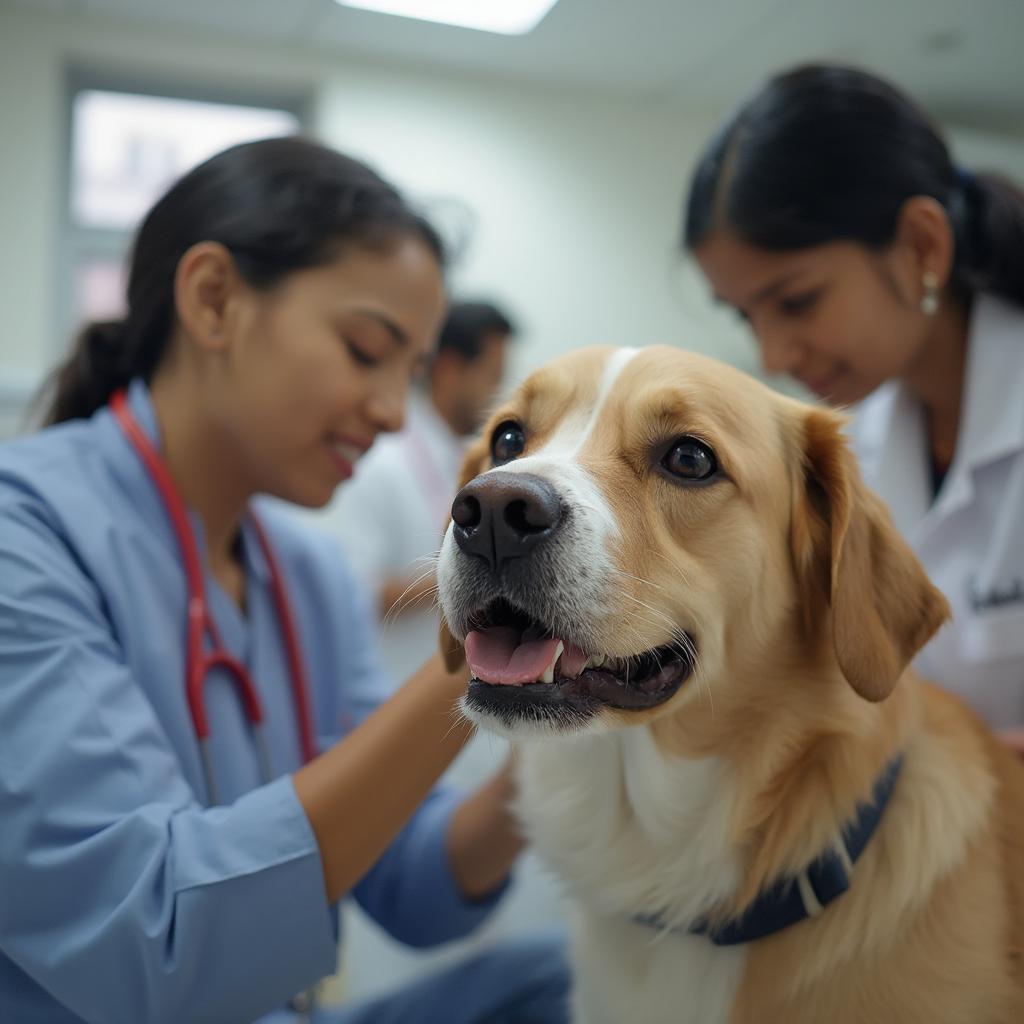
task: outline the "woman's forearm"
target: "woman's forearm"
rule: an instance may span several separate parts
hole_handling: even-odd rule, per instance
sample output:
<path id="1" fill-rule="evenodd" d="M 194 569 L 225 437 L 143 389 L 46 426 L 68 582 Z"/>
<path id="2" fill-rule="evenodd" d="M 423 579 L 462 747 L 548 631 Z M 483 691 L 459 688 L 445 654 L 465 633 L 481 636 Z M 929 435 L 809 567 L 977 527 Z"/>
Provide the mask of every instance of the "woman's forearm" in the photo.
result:
<path id="1" fill-rule="evenodd" d="M 510 807 L 515 788 L 510 761 L 502 771 L 463 802 L 453 816 L 448 835 L 448 850 L 454 876 L 461 892 L 469 899 L 483 898 L 492 892 L 502 883 L 526 843 Z"/>
<path id="2" fill-rule="evenodd" d="M 418 671 L 396 694 L 339 743 L 294 773 L 294 786 L 319 844 L 328 898 L 333 901 L 348 892 L 382 854 L 472 734 L 472 726 L 460 714 L 455 703 L 465 688 L 466 672 L 447 673 L 438 655 Z"/>

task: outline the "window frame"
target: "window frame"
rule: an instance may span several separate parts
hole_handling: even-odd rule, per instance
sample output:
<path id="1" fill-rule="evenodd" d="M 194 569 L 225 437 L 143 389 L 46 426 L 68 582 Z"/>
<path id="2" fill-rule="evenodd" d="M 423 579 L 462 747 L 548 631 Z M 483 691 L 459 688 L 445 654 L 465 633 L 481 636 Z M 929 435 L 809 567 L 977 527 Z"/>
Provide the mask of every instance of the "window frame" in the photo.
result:
<path id="1" fill-rule="evenodd" d="M 72 203 L 74 144 L 74 109 L 76 96 L 83 91 L 102 91 L 189 101 L 278 110 L 295 116 L 300 134 L 308 132 L 313 104 L 312 89 L 307 87 L 236 82 L 219 83 L 190 80 L 171 75 L 106 71 L 80 66 L 69 66 L 64 75 L 61 167 L 56 278 L 57 290 L 56 340 L 51 354 L 54 359 L 61 359 L 81 325 L 77 314 L 76 291 L 76 269 L 89 260 L 123 261 L 127 256 L 136 226 L 127 229 L 105 228 L 77 224 L 73 216 Z"/>

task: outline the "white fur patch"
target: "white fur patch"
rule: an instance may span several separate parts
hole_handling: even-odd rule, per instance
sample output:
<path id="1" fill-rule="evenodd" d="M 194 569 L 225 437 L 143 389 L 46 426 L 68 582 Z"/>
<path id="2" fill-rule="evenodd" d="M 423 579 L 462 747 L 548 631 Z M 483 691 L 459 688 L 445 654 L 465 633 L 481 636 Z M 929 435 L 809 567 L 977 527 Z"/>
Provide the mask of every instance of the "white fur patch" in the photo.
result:
<path id="1" fill-rule="evenodd" d="M 592 552 L 606 554 L 606 542 L 619 534 L 618 526 L 599 487 L 590 475 L 578 465 L 577 459 L 599 419 L 612 388 L 625 366 L 637 355 L 639 350 L 631 348 L 619 348 L 614 351 L 605 364 L 591 411 L 575 409 L 567 414 L 546 444 L 530 455 L 496 468 L 503 472 L 523 472 L 542 477 L 554 484 L 576 515 L 584 517 L 594 530 L 596 543 Z"/>
<path id="2" fill-rule="evenodd" d="M 647 728 L 637 727 L 599 736 L 584 735 L 525 744 L 521 760 L 519 812 L 541 858 L 563 879 L 579 908 L 579 924 L 574 935 L 574 962 L 579 973 L 578 1020 L 590 1024 L 617 1021 L 725 1023 L 740 982 L 746 955 L 743 947 L 717 947 L 705 938 L 661 931 L 629 921 L 635 915 L 657 915 L 668 924 L 684 928 L 700 919 L 717 902 L 735 890 L 741 869 L 730 843 L 730 780 L 719 761 L 670 759 L 658 750 Z"/>
<path id="3" fill-rule="evenodd" d="M 746 961 L 746 947 L 717 947 L 702 937 L 657 934 L 649 929 L 582 913 L 572 926 L 572 965 L 574 976 L 572 1024 L 619 1024 L 636 1021 L 645 1024 L 728 1024 L 735 996 L 740 984 Z"/>

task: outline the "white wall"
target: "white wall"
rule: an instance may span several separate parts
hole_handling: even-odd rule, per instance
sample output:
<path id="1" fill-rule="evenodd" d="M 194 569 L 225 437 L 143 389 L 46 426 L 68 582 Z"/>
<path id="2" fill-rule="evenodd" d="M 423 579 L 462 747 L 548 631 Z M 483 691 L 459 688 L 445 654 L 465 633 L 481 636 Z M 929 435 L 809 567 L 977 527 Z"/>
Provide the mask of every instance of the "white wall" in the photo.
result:
<path id="1" fill-rule="evenodd" d="M 471 206 L 476 226 L 471 246 L 453 275 L 454 288 L 492 295 L 506 303 L 523 327 L 515 368 L 521 369 L 578 344 L 680 342 L 752 366 L 752 350 L 724 318 L 705 323 L 697 302 L 689 310 L 675 246 L 685 174 L 715 117 L 633 101 L 312 56 L 300 51 L 265 47 L 8 9 L 0 11 L 0 231 L 0 381 L 34 381 L 62 350 L 55 290 L 66 116 L 63 77 L 68 65 L 213 84 L 301 87 L 313 96 L 313 130 L 325 140 L 368 160 L 415 196 L 429 201 L 458 200 Z"/>
<path id="2" fill-rule="evenodd" d="M 695 111 L 656 103 L 311 55 L 304 51 L 129 26 L 9 8 L 0 10 L 0 287 L 0 437 L 10 428 L 12 407 L 64 348 L 56 289 L 66 121 L 64 75 L 69 66 L 216 86 L 303 89 L 313 100 L 313 130 L 326 141 L 366 159 L 419 199 L 468 203 L 476 225 L 471 247 L 453 274 L 454 289 L 489 294 L 506 303 L 524 328 L 513 368 L 517 373 L 577 344 L 672 342 L 705 351 L 754 370 L 754 350 L 730 315 L 712 308 L 692 269 L 684 269 L 676 252 L 682 193 L 689 168 L 721 112 Z M 1024 142 L 973 131 L 954 131 L 954 140 L 967 162 L 996 163 L 1024 180 Z"/>

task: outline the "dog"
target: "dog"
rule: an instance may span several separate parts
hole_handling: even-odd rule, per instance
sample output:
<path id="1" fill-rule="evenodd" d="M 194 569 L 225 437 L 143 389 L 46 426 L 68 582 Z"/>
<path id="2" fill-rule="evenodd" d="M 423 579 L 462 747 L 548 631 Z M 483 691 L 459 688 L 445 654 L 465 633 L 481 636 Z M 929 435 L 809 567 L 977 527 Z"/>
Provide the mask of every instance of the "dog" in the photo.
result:
<path id="1" fill-rule="evenodd" d="M 530 376 L 496 412 L 469 452 L 437 564 L 443 645 L 450 668 L 468 660 L 471 676 L 462 711 L 479 726 L 511 738 L 518 753 L 518 811 L 526 836 L 565 886 L 571 908 L 572 1018 L 578 1024 L 898 1024 L 1006 1024 L 1024 1019 L 1024 768 L 958 700 L 915 676 L 908 664 L 949 615 L 947 604 L 894 528 L 884 504 L 862 482 L 844 437 L 844 415 L 783 396 L 733 368 L 677 348 L 588 348 L 560 358 Z"/>

